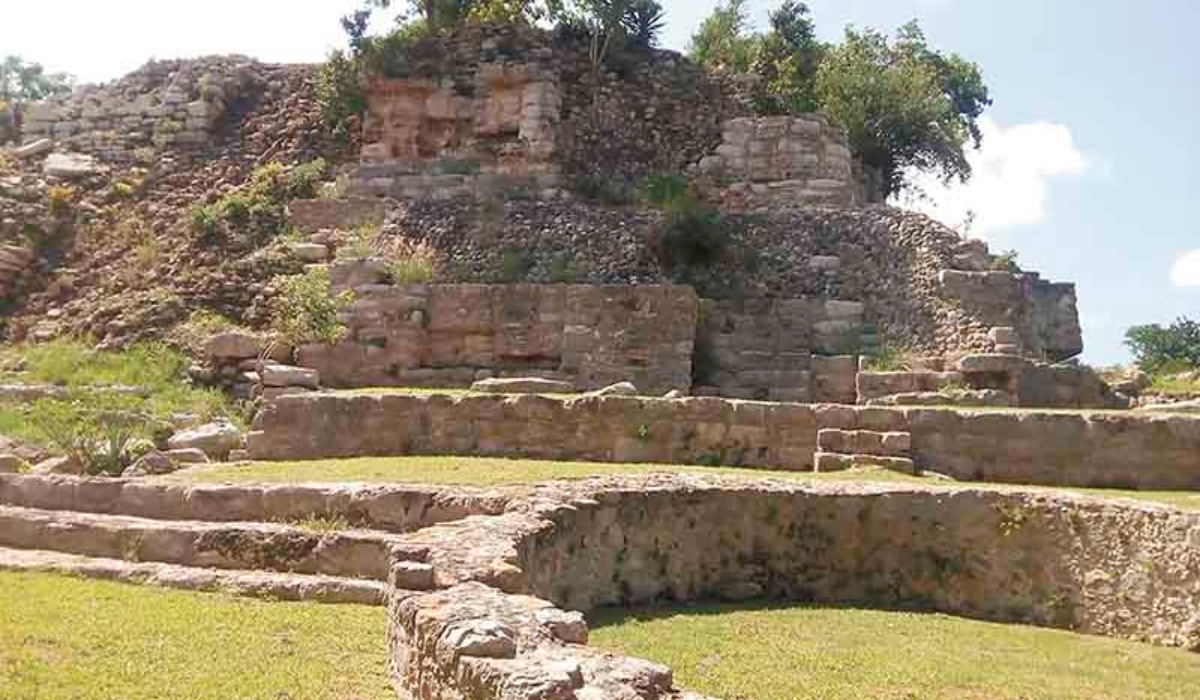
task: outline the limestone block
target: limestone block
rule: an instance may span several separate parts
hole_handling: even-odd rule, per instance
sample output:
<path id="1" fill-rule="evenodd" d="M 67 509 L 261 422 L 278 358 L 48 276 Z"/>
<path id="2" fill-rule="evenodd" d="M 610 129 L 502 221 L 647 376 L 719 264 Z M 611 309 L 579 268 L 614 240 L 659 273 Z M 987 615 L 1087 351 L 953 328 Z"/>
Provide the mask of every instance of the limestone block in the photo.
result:
<path id="1" fill-rule="evenodd" d="M 168 441 L 169 450 L 199 449 L 212 458 L 217 459 L 225 459 L 231 451 L 241 446 L 242 436 L 237 427 L 229 423 L 217 422 L 198 427 L 194 429 L 181 432 L 171 437 Z"/>
<path id="2" fill-rule="evenodd" d="M 220 360 L 222 359 L 239 360 L 258 357 L 265 344 L 263 338 L 254 334 L 238 331 L 231 331 L 219 333 L 211 337 L 205 344 L 205 352 L 208 357 Z"/>
<path id="3" fill-rule="evenodd" d="M 538 378 L 490 378 L 475 382 L 470 390 L 487 393 L 512 394 L 570 394 L 576 391 L 574 385 L 568 382 Z"/>

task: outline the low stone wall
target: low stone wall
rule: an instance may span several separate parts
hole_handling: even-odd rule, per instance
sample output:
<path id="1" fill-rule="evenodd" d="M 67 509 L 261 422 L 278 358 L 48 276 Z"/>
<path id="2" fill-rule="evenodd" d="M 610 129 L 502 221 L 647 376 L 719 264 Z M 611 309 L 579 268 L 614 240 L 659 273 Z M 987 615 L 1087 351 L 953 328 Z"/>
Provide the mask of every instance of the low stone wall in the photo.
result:
<path id="1" fill-rule="evenodd" d="M 817 412 L 810 406 L 727 401 L 714 398 L 696 398 L 677 401 L 615 397 L 585 397 L 565 399 L 537 396 L 326 396 L 282 397 L 264 410 L 258 432 L 250 434 L 250 450 L 255 459 L 281 460 L 370 455 L 470 455 L 606 462 L 639 462 L 751 466 L 810 470 L 816 446 Z"/>
<path id="2" fill-rule="evenodd" d="M 1190 542 L 1200 527 L 1200 515 L 1159 507 L 1041 493 L 908 486 L 806 485 L 661 476 L 594 480 L 544 487 L 499 517 L 474 518 L 414 533 L 393 550 L 388 617 L 390 674 L 399 697 L 529 700 L 548 697 L 707 700 L 676 687 L 668 667 L 589 648 L 587 623 L 579 612 L 607 605 L 631 605 L 663 599 L 679 601 L 766 599 L 918 609 L 999 621 L 1040 625 L 1193 649 L 1200 648 L 1200 599 L 1189 582 L 1200 576 L 1200 556 Z"/>
<path id="3" fill-rule="evenodd" d="M 962 480 L 1062 486 L 1145 489 L 1200 489 L 1200 418 L 1187 416 L 1152 416 L 1112 413 L 1059 413 L 1028 411 L 975 411 L 967 409 L 831 407 L 821 413 L 821 427 L 847 430 L 900 431 L 910 432 L 913 457 L 918 468 Z"/>
<path id="4" fill-rule="evenodd" d="M 391 386 L 468 386 L 481 376 L 543 376 L 568 379 L 584 390 L 630 380 L 640 391 L 658 393 L 690 387 L 697 302 L 693 289 L 682 286 L 487 285 L 440 285 L 399 287 L 380 284 L 386 272 L 382 266 L 336 263 L 331 276 L 335 289 L 353 289 L 356 301 L 342 316 L 349 329 L 347 339 L 335 346 L 305 346 L 298 351 L 299 365 L 319 370 L 325 387 Z"/>
<path id="5" fill-rule="evenodd" d="M 250 436 L 250 450 L 255 459 L 291 459 L 410 454 L 477 455 L 571 460 L 747 466 L 810 471 L 819 429 L 911 432 L 911 452 L 917 468 L 964 480 L 1088 487 L 1113 487 L 1143 489 L 1200 489 L 1200 417 L 1006 412 L 919 408 L 883 408 L 756 403 L 707 398 L 671 400 L 615 397 L 562 399 L 536 396 L 513 397 L 383 396 L 320 395 L 280 398 L 262 414 L 259 430 Z"/>

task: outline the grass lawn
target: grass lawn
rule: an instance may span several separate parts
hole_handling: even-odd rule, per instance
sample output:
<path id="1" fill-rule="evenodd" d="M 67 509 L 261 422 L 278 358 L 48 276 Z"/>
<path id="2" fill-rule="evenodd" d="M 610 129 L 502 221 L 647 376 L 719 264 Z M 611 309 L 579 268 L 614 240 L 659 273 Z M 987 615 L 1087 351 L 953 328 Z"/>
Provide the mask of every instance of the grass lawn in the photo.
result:
<path id="1" fill-rule="evenodd" d="M 1200 686 L 1200 654 L 1052 630 L 992 624 L 939 615 L 829 608 L 780 608 L 704 605 L 624 611 L 602 611 L 592 616 L 591 645 L 671 665 L 680 687 L 726 699 L 780 700 L 1191 700 Z"/>
<path id="2" fill-rule="evenodd" d="M 165 479 L 193 483 L 248 483 L 347 482 L 490 487 L 533 484 L 558 479 L 575 479 L 626 474 L 676 473 L 782 479 L 804 482 L 870 482 L 936 484 L 950 483 L 914 477 L 879 469 L 858 470 L 823 474 L 746 469 L 652 464 L 615 464 L 450 456 L 408 456 L 404 457 L 377 457 L 291 462 L 262 462 L 245 465 L 216 465 L 179 472 Z M 1127 498 L 1200 511 L 1200 493 L 1087 489 L 1047 489 L 1107 497 Z M 1027 488 L 1011 485 L 994 485 L 998 488 Z"/>
<path id="3" fill-rule="evenodd" d="M 242 700 L 395 700 L 386 678 L 386 641 L 384 611 L 373 607 L 269 602 L 39 574 L 0 573 L 0 698 L 7 700 L 200 700 L 231 698 Z"/>

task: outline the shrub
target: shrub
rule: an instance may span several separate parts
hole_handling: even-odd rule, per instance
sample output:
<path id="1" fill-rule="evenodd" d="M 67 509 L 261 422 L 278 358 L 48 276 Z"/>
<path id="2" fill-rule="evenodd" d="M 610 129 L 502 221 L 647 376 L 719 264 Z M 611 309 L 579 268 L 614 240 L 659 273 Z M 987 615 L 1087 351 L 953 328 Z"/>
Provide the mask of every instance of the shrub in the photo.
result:
<path id="1" fill-rule="evenodd" d="M 36 403 L 31 413 L 35 428 L 49 445 L 79 463 L 89 475 L 120 476 L 134 459 L 129 447 L 135 440 L 148 434 L 152 420 L 141 412 L 136 398 L 109 393 L 81 392 L 69 401 L 43 400 Z"/>
<path id="2" fill-rule="evenodd" d="M 502 283 L 512 284 L 526 281 L 535 263 L 528 252 L 509 250 L 504 252 L 501 261 L 500 279 Z"/>
<path id="3" fill-rule="evenodd" d="M 709 266 L 720 259 L 727 247 L 728 237 L 718 212 L 710 206 L 693 203 L 676 207 L 668 211 L 657 242 L 656 256 L 666 270 L 677 271 L 688 268 Z"/>
<path id="4" fill-rule="evenodd" d="M 314 268 L 303 274 L 281 278 L 279 282 L 280 292 L 274 303 L 273 329 L 286 341 L 294 345 L 313 343 L 335 344 L 344 338 L 348 329 L 339 321 L 339 313 L 353 302 L 353 293 L 347 291 L 335 297 L 330 293 L 330 281 L 328 271 L 323 268 Z"/>
<path id="5" fill-rule="evenodd" d="M 551 283 L 558 284 L 574 284 L 578 281 L 579 275 L 577 267 L 574 261 L 568 254 L 560 254 L 555 256 L 551 262 L 549 276 Z"/>
<path id="6" fill-rule="evenodd" d="M 691 196 L 690 186 L 687 180 L 681 176 L 670 174 L 649 175 L 641 187 L 641 200 L 650 205 L 664 209 L 670 208 L 677 203 Z"/>
<path id="7" fill-rule="evenodd" d="M 287 231 L 286 203 L 292 199 L 316 197 L 319 184 L 327 170 L 326 161 L 319 159 L 288 168 L 277 162 L 270 163 L 259 168 L 252 173 L 247 183 L 210 204 L 194 206 L 191 212 L 191 226 L 202 243 L 210 244 L 222 239 L 233 239 L 235 233 L 248 243 L 255 244 L 266 238 L 282 235 Z"/>

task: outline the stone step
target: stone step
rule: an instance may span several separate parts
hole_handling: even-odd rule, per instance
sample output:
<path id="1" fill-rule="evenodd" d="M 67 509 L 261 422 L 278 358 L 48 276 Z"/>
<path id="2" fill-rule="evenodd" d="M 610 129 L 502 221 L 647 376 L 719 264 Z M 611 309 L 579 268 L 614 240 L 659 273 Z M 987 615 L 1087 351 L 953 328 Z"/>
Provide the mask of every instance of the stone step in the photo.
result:
<path id="1" fill-rule="evenodd" d="M 502 513 L 508 499 L 501 493 L 458 488 L 450 492 L 438 487 L 399 485 L 246 484 L 192 485 L 140 479 L 96 479 L 59 476 L 0 474 L 0 505 L 55 511 L 71 511 L 164 520 L 215 522 L 297 522 L 318 515 L 353 523 L 356 528 L 400 533 L 473 515 Z"/>
<path id="2" fill-rule="evenodd" d="M 912 459 L 903 457 L 895 457 L 861 454 L 849 454 L 826 452 L 817 452 L 814 456 L 815 472 L 820 473 L 830 473 L 865 468 L 879 468 L 915 476 L 919 473 Z"/>
<path id="3" fill-rule="evenodd" d="M 875 455 L 885 457 L 911 457 L 912 439 L 910 432 L 883 432 L 860 430 L 823 429 L 818 432 L 817 441 L 818 450 L 830 453 Z"/>
<path id="4" fill-rule="evenodd" d="M 96 558 L 50 551 L 0 548 L 0 571 L 44 572 L 98 579 L 195 591 L 215 592 L 280 601 L 344 604 L 383 605 L 385 591 L 383 582 L 325 576 L 255 571 L 198 568 L 152 562 L 132 562 L 114 559 Z"/>
<path id="5" fill-rule="evenodd" d="M 148 561 L 186 566 L 225 569 L 262 570 L 386 581 L 389 550 L 399 537 L 367 530 L 318 533 L 291 526 L 260 523 L 215 523 L 195 521 L 170 521 L 121 516 L 0 506 L 0 547 L 54 551 L 135 562 Z"/>

